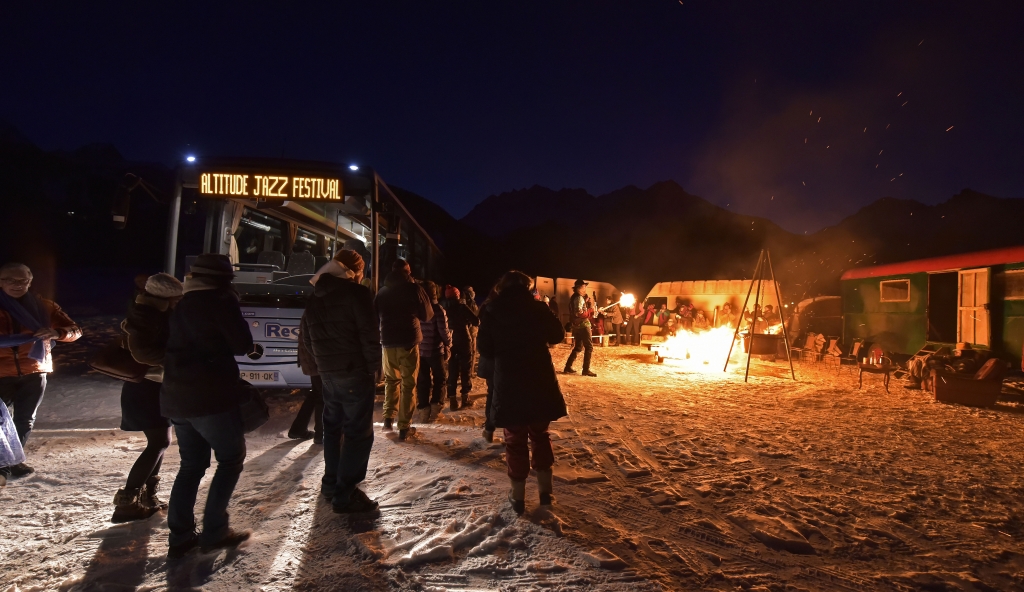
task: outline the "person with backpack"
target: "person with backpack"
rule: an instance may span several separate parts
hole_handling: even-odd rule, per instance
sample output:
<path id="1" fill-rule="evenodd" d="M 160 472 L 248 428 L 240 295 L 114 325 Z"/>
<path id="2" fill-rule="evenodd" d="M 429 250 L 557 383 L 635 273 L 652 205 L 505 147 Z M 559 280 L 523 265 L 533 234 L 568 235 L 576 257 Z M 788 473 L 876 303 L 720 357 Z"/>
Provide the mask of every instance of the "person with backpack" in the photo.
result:
<path id="1" fill-rule="evenodd" d="M 171 441 L 171 422 L 160 413 L 160 394 L 163 377 L 163 367 L 169 333 L 169 323 L 173 310 L 184 294 L 182 283 L 168 273 L 158 273 L 147 278 L 142 291 L 130 305 L 125 319 L 121 324 L 125 343 L 134 360 L 149 367 L 141 382 L 124 381 L 122 386 L 120 399 L 122 416 L 120 429 L 124 431 L 142 431 L 147 441 L 146 446 L 131 468 L 123 488 L 117 491 L 114 500 L 115 508 L 111 521 L 117 523 L 142 520 L 167 507 L 156 495 L 160 479 L 159 474 L 165 452 Z"/>

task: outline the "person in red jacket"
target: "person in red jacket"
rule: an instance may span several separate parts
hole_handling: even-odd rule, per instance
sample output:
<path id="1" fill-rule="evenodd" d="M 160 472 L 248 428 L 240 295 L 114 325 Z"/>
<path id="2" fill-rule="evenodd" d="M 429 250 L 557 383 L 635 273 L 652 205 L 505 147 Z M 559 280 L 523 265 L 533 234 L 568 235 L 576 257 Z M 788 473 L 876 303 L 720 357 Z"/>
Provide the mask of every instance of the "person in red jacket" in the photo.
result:
<path id="1" fill-rule="evenodd" d="M 0 398 L 5 404 L 14 408 L 13 419 L 19 439 L 23 448 L 34 425 L 37 410 L 43 398 L 46 386 L 46 375 L 53 371 L 51 352 L 53 341 L 73 342 L 82 336 L 82 331 L 53 301 L 42 298 L 29 290 L 33 277 L 30 269 L 21 263 L 7 263 L 0 267 Z M 0 471 L 4 476 L 20 477 L 31 473 L 35 470 L 23 462 L 9 467 L 0 467 Z"/>

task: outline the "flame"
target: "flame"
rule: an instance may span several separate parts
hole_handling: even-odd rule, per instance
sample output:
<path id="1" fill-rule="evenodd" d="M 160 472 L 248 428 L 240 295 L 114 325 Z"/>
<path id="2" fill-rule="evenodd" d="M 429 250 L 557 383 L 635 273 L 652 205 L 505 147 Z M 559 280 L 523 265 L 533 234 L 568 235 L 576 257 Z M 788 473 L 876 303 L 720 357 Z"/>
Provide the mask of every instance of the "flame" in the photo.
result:
<path id="1" fill-rule="evenodd" d="M 685 365 L 696 371 L 713 372 L 721 372 L 725 364 L 735 333 L 735 328 L 724 326 L 703 331 L 694 332 L 681 330 L 677 332 L 675 336 L 668 337 L 659 348 L 660 355 L 665 358 L 674 360 L 679 364 Z M 733 349 L 733 357 L 745 355 L 742 351 L 743 345 L 738 339 Z"/>
<path id="2" fill-rule="evenodd" d="M 623 293 L 618 303 L 621 307 L 631 307 L 635 305 L 636 299 L 634 295 L 629 293 Z"/>

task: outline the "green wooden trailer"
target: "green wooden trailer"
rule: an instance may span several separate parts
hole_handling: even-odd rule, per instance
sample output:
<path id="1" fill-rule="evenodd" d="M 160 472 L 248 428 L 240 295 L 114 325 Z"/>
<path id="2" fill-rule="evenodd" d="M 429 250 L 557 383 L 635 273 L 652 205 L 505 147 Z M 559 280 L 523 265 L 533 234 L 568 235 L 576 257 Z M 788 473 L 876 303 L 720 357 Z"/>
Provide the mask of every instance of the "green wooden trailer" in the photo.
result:
<path id="1" fill-rule="evenodd" d="M 847 270 L 841 279 L 844 320 L 844 343 L 860 338 L 879 345 L 888 352 L 911 355 L 917 352 L 927 343 L 950 345 L 962 342 L 970 343 L 974 348 L 989 349 L 996 355 L 1007 360 L 1021 361 L 1024 340 L 1024 246 L 1013 247 Z"/>

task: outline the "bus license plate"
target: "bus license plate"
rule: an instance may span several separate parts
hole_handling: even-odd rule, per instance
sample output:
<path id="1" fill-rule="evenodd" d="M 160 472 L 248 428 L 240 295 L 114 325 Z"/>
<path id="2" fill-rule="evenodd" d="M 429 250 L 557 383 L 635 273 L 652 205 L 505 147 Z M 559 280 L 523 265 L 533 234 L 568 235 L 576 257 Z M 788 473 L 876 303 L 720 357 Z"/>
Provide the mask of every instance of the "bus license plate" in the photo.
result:
<path id="1" fill-rule="evenodd" d="M 280 382 L 280 371 L 240 371 L 240 378 L 254 385 L 263 384 L 275 384 Z"/>

